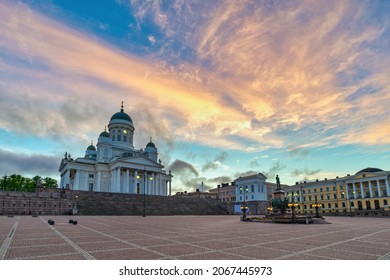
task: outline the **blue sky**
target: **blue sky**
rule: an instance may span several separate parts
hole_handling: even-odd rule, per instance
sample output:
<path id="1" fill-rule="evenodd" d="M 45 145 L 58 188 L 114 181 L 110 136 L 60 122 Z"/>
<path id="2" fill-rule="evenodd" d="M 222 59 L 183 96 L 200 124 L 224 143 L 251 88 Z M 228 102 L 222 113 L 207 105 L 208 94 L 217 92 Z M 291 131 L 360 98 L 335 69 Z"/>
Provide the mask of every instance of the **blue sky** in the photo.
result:
<path id="1" fill-rule="evenodd" d="M 355 173 L 366 166 L 390 170 L 390 79 L 390 12 L 390 1 L 126 1 L 86 1 L 26 0 L 22 1 L 1 1 L 0 7 L 0 173 L 59 177 L 57 169 L 65 150 L 74 157 L 81 157 L 92 140 L 95 144 L 98 136 L 123 101 L 125 110 L 135 122 L 135 147 L 143 149 L 151 136 L 158 149 L 162 163 L 174 173 L 173 190 L 195 190 L 203 182 L 209 188 L 252 172 L 264 172 L 273 183 L 278 173 L 283 183 L 293 184 L 297 181 L 329 178 Z"/>

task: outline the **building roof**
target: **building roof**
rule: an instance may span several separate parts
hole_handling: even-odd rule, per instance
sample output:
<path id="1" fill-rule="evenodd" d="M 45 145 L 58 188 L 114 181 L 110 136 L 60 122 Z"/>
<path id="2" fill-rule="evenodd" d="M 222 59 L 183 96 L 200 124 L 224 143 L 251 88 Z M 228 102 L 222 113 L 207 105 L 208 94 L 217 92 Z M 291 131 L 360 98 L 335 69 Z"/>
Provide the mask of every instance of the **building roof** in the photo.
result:
<path id="1" fill-rule="evenodd" d="M 363 173 L 370 173 L 381 172 L 384 170 L 377 168 L 373 168 L 370 167 L 363 169 L 357 172 L 355 175 Z"/>
<path id="2" fill-rule="evenodd" d="M 240 177 L 234 180 L 234 181 L 245 180 L 252 179 L 260 177 L 262 177 L 266 179 L 268 178 L 263 174 L 262 173 L 258 173 L 256 174 L 245 176 Z"/>

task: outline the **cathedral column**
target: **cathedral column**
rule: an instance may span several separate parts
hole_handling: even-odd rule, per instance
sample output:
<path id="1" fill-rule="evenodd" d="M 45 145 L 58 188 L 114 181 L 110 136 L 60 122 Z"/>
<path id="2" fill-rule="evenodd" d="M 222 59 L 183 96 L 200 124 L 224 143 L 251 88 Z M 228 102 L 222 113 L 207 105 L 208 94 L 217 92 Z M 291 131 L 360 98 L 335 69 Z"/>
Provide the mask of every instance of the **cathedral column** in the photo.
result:
<path id="1" fill-rule="evenodd" d="M 385 179 L 386 189 L 386 196 L 390 196 L 390 191 L 389 182 L 389 178 L 387 178 Z"/>
<path id="2" fill-rule="evenodd" d="M 121 175 L 120 168 L 117 168 L 117 192 L 121 192 L 121 180 L 120 173 Z"/>
<path id="3" fill-rule="evenodd" d="M 352 183 L 354 195 L 354 199 L 358 198 L 357 197 L 356 188 L 355 183 Z"/>
<path id="4" fill-rule="evenodd" d="M 102 191 L 101 186 L 101 178 L 102 176 L 101 171 L 98 171 L 97 174 L 96 188 L 96 192 L 97 190 L 98 192 Z"/>
<path id="5" fill-rule="evenodd" d="M 160 172 L 158 175 L 158 184 L 157 191 L 158 189 L 157 195 L 161 195 L 162 194 L 161 190 L 162 192 L 162 179 L 161 181 L 162 177 Z"/>
<path id="6" fill-rule="evenodd" d="M 172 191 L 171 186 L 171 179 L 167 182 L 169 182 L 169 196 L 171 196 L 171 189 Z"/>
<path id="7" fill-rule="evenodd" d="M 346 198 L 349 199 L 349 190 L 348 185 L 346 182 L 345 187 Z"/>
<path id="8" fill-rule="evenodd" d="M 73 189 L 78 190 L 80 190 L 80 186 L 79 182 L 80 180 L 79 176 L 79 172 L 77 169 L 76 173 L 74 183 Z"/>
<path id="9" fill-rule="evenodd" d="M 364 198 L 365 197 L 364 192 L 363 185 L 361 181 L 358 183 L 360 183 L 360 187 L 361 197 Z"/>
<path id="10" fill-rule="evenodd" d="M 115 170 L 116 169 L 110 171 L 111 180 L 110 181 L 111 184 L 109 188 L 108 192 L 113 192 L 115 184 Z"/>
<path id="11" fill-rule="evenodd" d="M 153 173 L 153 195 L 156 195 L 157 193 L 157 185 L 158 187 L 156 173 Z"/>
<path id="12" fill-rule="evenodd" d="M 129 174 L 130 176 L 129 171 L 129 169 L 126 169 L 125 186 L 124 190 L 125 190 L 124 192 L 128 193 L 132 192 L 130 190 L 130 183 Z"/>
<path id="13" fill-rule="evenodd" d="M 145 176 L 144 174 L 145 178 L 145 190 L 146 190 L 145 192 L 148 196 L 149 192 L 149 183 L 150 179 L 149 181 L 149 176 L 147 172 L 145 170 Z"/>
<path id="14" fill-rule="evenodd" d="M 154 190 L 155 192 L 154 187 L 154 173 L 151 173 L 150 176 L 149 181 L 150 179 L 150 195 L 154 195 Z"/>
<path id="15" fill-rule="evenodd" d="M 67 170 L 65 174 L 64 175 L 64 180 L 63 184 L 64 182 L 64 187 L 66 188 L 70 188 L 70 170 Z"/>
<path id="16" fill-rule="evenodd" d="M 137 192 L 137 187 L 138 177 L 137 179 L 138 173 L 136 169 L 134 172 L 134 177 L 133 190 L 130 192 L 136 194 Z"/>

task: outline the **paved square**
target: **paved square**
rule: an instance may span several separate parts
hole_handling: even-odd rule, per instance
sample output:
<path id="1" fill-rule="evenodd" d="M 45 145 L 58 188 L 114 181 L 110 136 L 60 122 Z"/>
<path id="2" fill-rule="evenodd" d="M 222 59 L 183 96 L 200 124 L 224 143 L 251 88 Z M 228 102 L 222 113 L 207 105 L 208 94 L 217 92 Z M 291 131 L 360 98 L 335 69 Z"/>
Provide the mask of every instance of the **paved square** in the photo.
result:
<path id="1" fill-rule="evenodd" d="M 241 222 L 238 216 L 152 216 L 148 217 L 124 216 L 44 216 L 36 217 L 26 216 L 14 217 L 0 216 L 0 259 L 54 260 L 79 259 L 116 259 L 120 260 L 133 259 L 143 260 L 206 259 L 224 260 L 247 259 L 283 259 L 306 260 L 338 259 L 363 260 L 390 259 L 390 218 L 349 217 L 326 217 L 332 224 L 280 224 L 251 222 Z M 69 219 L 78 220 L 78 225 L 69 224 Z M 46 223 L 50 218 L 55 221 L 54 227 Z"/>

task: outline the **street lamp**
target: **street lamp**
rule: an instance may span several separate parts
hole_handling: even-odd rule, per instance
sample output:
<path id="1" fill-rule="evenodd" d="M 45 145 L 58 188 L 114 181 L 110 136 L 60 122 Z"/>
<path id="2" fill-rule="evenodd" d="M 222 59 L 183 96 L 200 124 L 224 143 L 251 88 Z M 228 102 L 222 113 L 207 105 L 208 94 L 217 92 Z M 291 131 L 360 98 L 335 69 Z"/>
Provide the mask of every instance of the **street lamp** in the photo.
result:
<path id="1" fill-rule="evenodd" d="M 311 205 L 314 207 L 315 207 L 316 211 L 316 216 L 314 217 L 319 218 L 320 218 L 319 211 L 319 209 L 322 205 L 321 204 L 317 202 L 317 197 L 315 197 L 315 203 Z"/>
<path id="2" fill-rule="evenodd" d="M 295 196 L 299 195 L 293 191 L 292 192 L 292 193 L 288 195 L 292 197 L 290 203 L 288 203 L 288 206 L 291 208 L 292 212 L 292 222 L 295 223 L 295 209 L 298 205 L 299 204 L 295 202 Z"/>
<path id="3" fill-rule="evenodd" d="M 246 205 L 246 192 L 248 191 L 248 187 L 246 186 L 243 188 L 241 185 L 240 190 L 241 193 L 243 189 L 244 190 L 244 204 L 239 208 L 241 209 L 243 213 L 242 220 L 246 221 L 246 212 L 248 208 Z"/>

